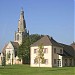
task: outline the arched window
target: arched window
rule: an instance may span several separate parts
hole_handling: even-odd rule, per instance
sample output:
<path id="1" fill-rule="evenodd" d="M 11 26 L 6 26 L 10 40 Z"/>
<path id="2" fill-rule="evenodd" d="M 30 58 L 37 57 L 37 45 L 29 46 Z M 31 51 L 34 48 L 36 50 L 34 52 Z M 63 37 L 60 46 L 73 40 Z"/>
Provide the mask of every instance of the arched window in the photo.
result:
<path id="1" fill-rule="evenodd" d="M 17 42 L 19 39 L 19 33 L 17 36 Z"/>

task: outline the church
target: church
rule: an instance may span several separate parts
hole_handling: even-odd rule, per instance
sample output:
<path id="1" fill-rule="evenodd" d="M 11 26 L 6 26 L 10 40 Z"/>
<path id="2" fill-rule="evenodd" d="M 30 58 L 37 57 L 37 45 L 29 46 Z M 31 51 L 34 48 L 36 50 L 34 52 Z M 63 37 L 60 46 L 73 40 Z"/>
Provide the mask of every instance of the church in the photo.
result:
<path id="1" fill-rule="evenodd" d="M 18 56 L 17 55 L 17 50 L 19 46 L 20 45 L 21 45 L 24 37 L 30 34 L 28 33 L 30 32 L 27 32 L 25 19 L 24 18 L 24 13 L 23 9 L 21 9 L 20 16 L 18 23 L 18 28 L 16 33 L 15 31 L 15 36 L 14 41 L 9 41 L 4 47 L 1 54 L 0 53 L 1 58 L 0 56 L 1 60 L 0 58 L 1 61 L 3 56 L 5 56 L 6 60 L 6 64 L 8 65 L 9 64 L 13 65 L 11 64 L 22 64 L 22 60 L 19 60 Z M 0 64 L 1 64 L 1 63 L 0 62 Z"/>

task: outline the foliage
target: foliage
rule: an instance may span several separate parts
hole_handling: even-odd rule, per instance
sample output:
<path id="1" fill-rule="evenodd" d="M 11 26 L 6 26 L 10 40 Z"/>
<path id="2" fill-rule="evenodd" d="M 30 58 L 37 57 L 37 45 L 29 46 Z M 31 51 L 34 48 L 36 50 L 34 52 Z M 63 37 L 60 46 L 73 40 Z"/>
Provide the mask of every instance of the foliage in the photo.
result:
<path id="1" fill-rule="evenodd" d="M 55 68 L 49 68 L 45 67 L 47 68 L 43 67 L 42 68 L 38 67 L 40 68 L 34 67 L 35 68 L 28 66 L 30 65 L 14 65 L 10 66 L 7 66 L 3 69 L 4 68 L 0 66 L 0 75 L 75 75 L 75 70 L 74 72 L 75 68 L 75 67 L 69 67 Z"/>
<path id="2" fill-rule="evenodd" d="M 23 43 L 19 46 L 18 51 L 18 56 L 21 60 L 22 58 L 22 63 L 24 64 L 25 63 L 29 63 L 30 61 L 29 62 L 30 58 L 30 40 L 28 35 L 27 38 L 26 36 L 23 40 Z"/>
<path id="3" fill-rule="evenodd" d="M 11 59 L 10 58 L 10 53 L 7 53 L 7 60 Z"/>
<path id="4" fill-rule="evenodd" d="M 30 61 L 30 45 L 40 39 L 43 35 L 33 34 L 28 36 L 27 36 L 23 38 L 23 43 L 19 46 L 18 50 L 17 54 L 18 52 L 18 56 L 21 60 L 22 58 L 22 63 L 24 64 L 25 63 L 29 63 Z"/>
<path id="5" fill-rule="evenodd" d="M 45 62 L 44 58 L 44 54 L 43 49 L 44 49 L 43 44 L 40 44 L 38 47 L 38 52 L 36 57 L 35 60 L 36 63 L 39 63 L 39 67 L 40 67 L 40 63 L 44 63 Z"/>
<path id="6" fill-rule="evenodd" d="M 32 44 L 38 40 L 45 35 L 33 34 L 32 34 L 28 37 L 30 37 L 30 44 Z"/>
<path id="7" fill-rule="evenodd" d="M 6 65 L 6 61 L 5 57 L 2 57 L 2 66 L 5 66 Z"/>

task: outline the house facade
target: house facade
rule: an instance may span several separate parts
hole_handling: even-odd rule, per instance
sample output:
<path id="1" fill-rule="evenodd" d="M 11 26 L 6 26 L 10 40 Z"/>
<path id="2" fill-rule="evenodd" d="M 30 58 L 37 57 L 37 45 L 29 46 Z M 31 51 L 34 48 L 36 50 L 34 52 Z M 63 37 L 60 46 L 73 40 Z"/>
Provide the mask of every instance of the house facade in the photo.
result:
<path id="1" fill-rule="evenodd" d="M 63 44 L 56 42 L 53 38 L 48 36 L 45 36 L 43 37 L 39 40 L 33 44 L 31 45 L 30 52 L 30 59 L 31 57 L 30 62 L 30 66 L 33 67 L 39 67 L 39 63 L 36 63 L 35 59 L 37 55 L 38 51 L 38 47 L 42 42 L 44 49 L 43 47 L 44 58 L 45 62 L 44 63 L 40 63 L 40 67 L 56 67 L 71 66 L 75 66 L 75 51 L 73 47 L 68 45 Z"/>

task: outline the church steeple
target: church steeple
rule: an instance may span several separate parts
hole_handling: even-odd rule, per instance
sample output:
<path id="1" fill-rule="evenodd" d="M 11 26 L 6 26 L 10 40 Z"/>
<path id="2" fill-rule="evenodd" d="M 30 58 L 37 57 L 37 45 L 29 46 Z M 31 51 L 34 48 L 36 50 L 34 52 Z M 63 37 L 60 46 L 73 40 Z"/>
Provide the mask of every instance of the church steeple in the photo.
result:
<path id="1" fill-rule="evenodd" d="M 24 12 L 22 7 L 20 14 L 20 18 L 18 24 L 18 32 L 25 32 L 26 25 L 24 17 Z"/>
<path id="2" fill-rule="evenodd" d="M 15 32 L 15 42 L 18 42 L 20 46 L 21 43 L 22 44 L 23 39 L 26 35 L 27 36 L 28 33 L 27 32 L 26 25 L 24 17 L 24 12 L 22 7 L 20 14 L 20 16 L 18 24 L 18 30 L 19 31 Z"/>

